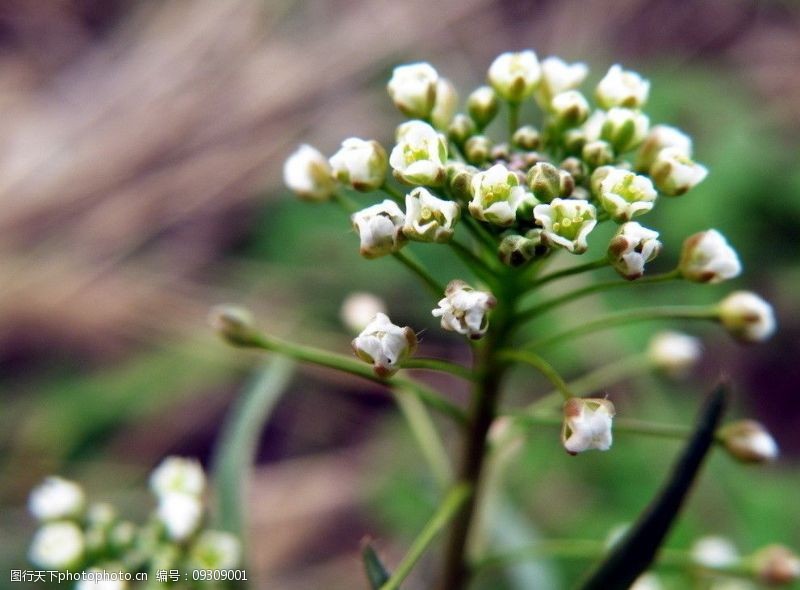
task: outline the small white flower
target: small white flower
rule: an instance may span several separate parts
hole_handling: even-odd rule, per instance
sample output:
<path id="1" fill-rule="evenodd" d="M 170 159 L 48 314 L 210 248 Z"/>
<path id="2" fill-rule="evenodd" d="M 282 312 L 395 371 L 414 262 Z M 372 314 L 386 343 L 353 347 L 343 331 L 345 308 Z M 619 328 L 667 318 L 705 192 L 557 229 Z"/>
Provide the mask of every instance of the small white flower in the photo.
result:
<path id="1" fill-rule="evenodd" d="M 508 169 L 501 164 L 496 164 L 487 170 L 474 174 L 471 181 L 472 197 L 468 207 L 471 215 L 477 219 L 502 226 L 512 225 L 516 220 L 517 212 L 521 205 L 534 199 L 532 195 L 519 185 L 519 178 L 516 173 Z"/>
<path id="2" fill-rule="evenodd" d="M 355 354 L 362 360 L 373 365 L 376 374 L 383 378 L 391 376 L 399 370 L 401 363 L 415 352 L 417 344 L 416 333 L 409 327 L 401 327 L 392 323 L 387 315 L 379 312 L 374 318 L 352 342 L 352 347 Z"/>
<path id="3" fill-rule="evenodd" d="M 568 453 L 574 455 L 587 450 L 595 449 L 603 451 L 610 449 L 612 442 L 612 420 L 615 414 L 615 409 L 613 403 L 606 399 L 590 398 L 571 398 L 564 403 L 564 423 L 562 431 L 562 443 Z"/>
<path id="4" fill-rule="evenodd" d="M 616 222 L 628 221 L 636 216 L 647 212 L 651 210 L 657 197 L 657 192 L 649 178 L 623 169 L 614 168 L 607 171 L 605 176 L 599 184 L 599 199 L 602 206 Z"/>
<path id="5" fill-rule="evenodd" d="M 583 94 L 576 90 L 567 90 L 554 96 L 550 105 L 550 110 L 555 116 L 557 120 L 568 126 L 572 126 L 581 124 L 587 119 L 590 109 L 589 104 Z"/>
<path id="6" fill-rule="evenodd" d="M 747 343 L 753 343 L 766 340 L 775 332 L 776 322 L 772 306 L 762 298 L 754 293 L 743 291 L 737 291 L 725 297 L 719 305 L 719 313 L 720 321 L 733 337 L 740 341 Z"/>
<path id="7" fill-rule="evenodd" d="M 442 184 L 446 178 L 447 144 L 445 137 L 428 124 L 421 121 L 409 121 L 399 126 L 397 132 L 397 144 L 390 153 L 389 161 L 395 177 L 406 184 L 437 186 Z"/>
<path id="8" fill-rule="evenodd" d="M 629 280 L 635 280 L 644 274 L 645 264 L 653 260 L 660 252 L 662 245 L 658 239 L 659 233 L 644 227 L 636 222 L 628 222 L 621 225 L 609 244 L 608 251 L 608 257 L 615 269 L 624 277 Z"/>
<path id="9" fill-rule="evenodd" d="M 353 214 L 350 220 L 360 239 L 360 254 L 367 258 L 377 258 L 398 251 L 407 242 L 402 230 L 405 220 L 404 213 L 394 201 L 387 199 L 380 203 L 366 208 Z"/>
<path id="10" fill-rule="evenodd" d="M 406 115 L 413 118 L 425 119 L 430 115 L 435 103 L 436 98 L 437 82 L 439 78 L 438 73 L 430 64 L 423 62 L 401 65 L 393 69 L 393 74 L 387 86 L 388 93 L 399 110 Z"/>
<path id="11" fill-rule="evenodd" d="M 453 84 L 445 78 L 440 77 L 437 82 L 435 103 L 430 115 L 431 124 L 438 129 L 446 130 L 453 119 L 458 106 L 458 94 Z"/>
<path id="12" fill-rule="evenodd" d="M 62 521 L 44 524 L 36 533 L 32 541 L 29 553 L 30 560 L 36 565 L 45 569 L 64 570 L 78 565 L 83 557 L 85 549 L 84 537 L 80 528 L 75 523 Z"/>
<path id="13" fill-rule="evenodd" d="M 580 129 L 584 138 L 586 143 L 590 143 L 601 139 L 602 132 L 607 118 L 606 111 L 596 110 L 595 109 L 583 124 Z"/>
<path id="14" fill-rule="evenodd" d="M 687 157 L 692 157 L 692 142 L 691 138 L 675 127 L 664 125 L 657 125 L 652 127 L 637 151 L 635 165 L 636 170 L 647 173 L 661 150 L 667 148 L 674 148 L 678 150 Z"/>
<path id="15" fill-rule="evenodd" d="M 387 166 L 387 156 L 383 147 L 377 141 L 368 141 L 357 138 L 349 138 L 344 140 L 339 151 L 330 158 L 329 162 L 334 176 L 341 182 L 349 185 L 359 191 L 367 192 L 380 188 L 385 182 Z"/>
<path id="16" fill-rule="evenodd" d="M 362 331 L 375 317 L 379 313 L 386 313 L 386 306 L 382 299 L 370 293 L 362 292 L 354 292 L 347 296 L 342 305 L 340 312 L 340 317 L 344 325 L 349 329 L 357 333 Z"/>
<path id="17" fill-rule="evenodd" d="M 465 335 L 472 339 L 480 339 L 488 328 L 488 312 L 496 306 L 496 300 L 491 293 L 474 289 L 461 280 L 453 280 L 447 286 L 444 298 L 439 301 L 437 309 L 432 310 L 432 316 L 441 318 L 441 325 L 443 329 L 460 333 Z"/>
<path id="18" fill-rule="evenodd" d="M 405 197 L 406 204 L 405 221 L 403 232 L 407 238 L 418 241 L 443 243 L 449 241 L 454 233 L 454 227 L 460 216 L 460 208 L 457 203 L 437 198 L 431 192 L 419 186 Z"/>
<path id="19" fill-rule="evenodd" d="M 736 564 L 740 557 L 735 545 L 728 538 L 717 536 L 707 536 L 699 539 L 694 543 L 691 549 L 691 556 L 694 562 L 699 565 L 710 568 L 722 568 Z"/>
<path id="20" fill-rule="evenodd" d="M 127 582 L 122 579 L 111 579 L 107 577 L 103 577 L 103 569 L 99 568 L 89 568 L 86 573 L 92 576 L 91 578 L 83 579 L 76 583 L 75 590 L 125 590 L 128 586 Z M 108 574 L 112 573 L 107 568 L 106 573 Z"/>
<path id="21" fill-rule="evenodd" d="M 28 507 L 32 515 L 41 521 L 78 517 L 85 508 L 85 494 L 79 485 L 71 481 L 55 476 L 50 476 L 45 479 L 43 483 L 34 489 L 29 496 Z"/>
<path id="22" fill-rule="evenodd" d="M 707 168 L 695 162 L 678 147 L 669 147 L 661 150 L 658 154 L 650 169 L 650 175 L 659 190 L 666 195 L 673 196 L 682 195 L 704 180 L 708 173 Z"/>
<path id="23" fill-rule="evenodd" d="M 655 335 L 650 341 L 647 352 L 648 357 L 653 366 L 669 375 L 676 378 L 684 375 L 700 360 L 702 349 L 699 339 L 679 332 L 671 331 L 664 331 Z"/>
<path id="24" fill-rule="evenodd" d="M 220 531 L 210 530 L 202 532 L 190 550 L 190 560 L 193 567 L 197 569 L 208 570 L 230 570 L 235 568 L 240 564 L 242 551 L 240 543 L 234 535 Z"/>
<path id="25" fill-rule="evenodd" d="M 531 96 L 541 76 L 541 69 L 536 55 L 531 49 L 517 53 L 509 52 L 502 54 L 495 59 L 488 70 L 488 81 L 501 97 L 509 101 L 518 103 Z"/>
<path id="26" fill-rule="evenodd" d="M 301 145 L 284 163 L 283 172 L 284 184 L 300 198 L 311 201 L 326 201 L 332 196 L 335 189 L 335 183 L 331 175 L 331 171 L 328 161 L 322 153 L 308 145 Z"/>
<path id="27" fill-rule="evenodd" d="M 614 64 L 596 87 L 596 96 L 598 103 L 602 108 L 607 109 L 618 106 L 630 108 L 640 108 L 646 103 L 649 92 L 650 83 L 635 72 L 630 70 L 623 70 L 620 65 Z"/>
<path id="28" fill-rule="evenodd" d="M 562 247 L 575 254 L 582 254 L 588 248 L 587 237 L 597 223 L 595 207 L 587 201 L 580 199 L 563 199 L 557 198 L 548 204 L 539 204 L 534 207 L 534 218 L 543 228 L 542 239 L 547 245 Z"/>
<path id="29" fill-rule="evenodd" d="M 646 136 L 649 128 L 649 118 L 641 112 L 621 107 L 614 107 L 607 112 L 602 123 L 600 138 L 610 143 L 618 154 L 625 153 L 639 146 Z"/>
<path id="30" fill-rule="evenodd" d="M 741 271 L 741 265 L 737 253 L 728 243 L 724 236 L 716 230 L 711 229 L 691 235 L 684 241 L 679 264 L 679 268 L 683 276 L 688 280 L 695 282 L 718 283 L 738 276 Z"/>
<path id="31" fill-rule="evenodd" d="M 663 586 L 657 577 L 653 574 L 649 573 L 645 573 L 638 577 L 630 588 L 629 590 L 662 590 Z"/>
<path id="32" fill-rule="evenodd" d="M 588 73 L 588 68 L 585 63 L 579 62 L 569 64 L 556 56 L 551 56 L 541 61 L 541 79 L 534 95 L 541 108 L 548 108 L 552 99 L 557 95 L 566 91 L 575 89 L 582 83 Z"/>
<path id="33" fill-rule="evenodd" d="M 740 461 L 750 463 L 762 463 L 776 460 L 779 454 L 779 448 L 774 438 L 762 424 L 753 420 L 740 420 L 724 426 L 721 430 L 719 436 L 726 450 L 735 458 Z"/>
<path id="34" fill-rule="evenodd" d="M 201 500 L 196 495 L 180 492 L 167 492 L 159 497 L 157 512 L 158 519 L 163 523 L 170 538 L 176 541 L 183 541 L 190 537 L 199 527 L 203 516 L 203 508 Z"/>
<path id="35" fill-rule="evenodd" d="M 476 89 L 468 96 L 466 104 L 468 113 L 479 129 L 483 129 L 486 126 L 494 119 L 498 112 L 499 108 L 499 102 L 495 90 L 490 86 L 481 86 Z"/>
<path id="36" fill-rule="evenodd" d="M 152 492 L 159 497 L 173 492 L 177 492 L 195 496 L 199 496 L 204 492 L 206 479 L 202 466 L 197 460 L 175 456 L 171 456 L 164 459 L 151 474 L 149 482 Z"/>

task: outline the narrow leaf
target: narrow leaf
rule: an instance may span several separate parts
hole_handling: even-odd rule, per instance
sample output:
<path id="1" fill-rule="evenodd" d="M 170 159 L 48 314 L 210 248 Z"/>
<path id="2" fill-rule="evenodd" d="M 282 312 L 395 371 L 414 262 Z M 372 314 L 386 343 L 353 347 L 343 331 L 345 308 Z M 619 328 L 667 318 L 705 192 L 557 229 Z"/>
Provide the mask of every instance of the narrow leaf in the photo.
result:
<path id="1" fill-rule="evenodd" d="M 372 544 L 371 540 L 368 538 L 362 541 L 361 553 L 366 576 L 370 585 L 371 590 L 379 590 L 390 578 L 390 574 L 382 562 Z"/>

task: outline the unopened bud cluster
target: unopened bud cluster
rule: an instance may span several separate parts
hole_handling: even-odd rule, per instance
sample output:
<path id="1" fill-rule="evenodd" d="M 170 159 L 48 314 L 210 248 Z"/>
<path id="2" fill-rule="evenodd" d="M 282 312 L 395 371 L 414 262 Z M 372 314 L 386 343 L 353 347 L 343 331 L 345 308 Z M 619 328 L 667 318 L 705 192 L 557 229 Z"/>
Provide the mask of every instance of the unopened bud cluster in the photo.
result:
<path id="1" fill-rule="evenodd" d="M 48 477 L 30 493 L 28 508 L 39 524 L 30 546 L 29 559 L 36 567 L 47 570 L 76 572 L 83 571 L 146 572 L 156 569 L 177 569 L 183 572 L 202 569 L 234 569 L 241 563 L 241 548 L 238 539 L 230 534 L 209 529 L 204 524 L 206 512 L 203 497 L 206 485 L 205 472 L 197 461 L 178 457 L 168 457 L 150 475 L 150 487 L 157 500 L 157 507 L 145 523 L 137 524 L 122 517 L 113 505 L 103 502 L 89 503 L 80 484 L 55 476 Z M 114 587 L 125 588 L 124 581 Z"/>

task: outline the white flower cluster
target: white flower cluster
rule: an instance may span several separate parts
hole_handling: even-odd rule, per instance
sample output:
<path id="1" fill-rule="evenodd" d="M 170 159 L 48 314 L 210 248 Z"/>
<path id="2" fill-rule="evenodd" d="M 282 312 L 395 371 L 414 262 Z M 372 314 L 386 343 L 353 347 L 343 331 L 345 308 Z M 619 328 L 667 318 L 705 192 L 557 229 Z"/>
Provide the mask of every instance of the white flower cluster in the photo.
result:
<path id="1" fill-rule="evenodd" d="M 241 547 L 237 538 L 228 533 L 201 528 L 205 510 L 202 499 L 205 488 L 205 475 L 198 461 L 179 457 L 167 457 L 150 475 L 150 488 L 159 501 L 153 516 L 144 524 L 137 526 L 132 522 L 121 518 L 114 507 L 106 503 L 87 503 L 83 489 L 76 483 L 54 476 L 49 477 L 29 494 L 28 508 L 41 525 L 34 536 L 29 551 L 29 558 L 34 565 L 47 570 L 69 571 L 82 570 L 88 572 L 148 571 L 157 565 L 160 569 L 233 569 L 241 562 Z M 96 587 L 125 588 L 125 581 L 100 581 Z M 79 589 L 89 587 L 84 580 L 75 585 Z"/>

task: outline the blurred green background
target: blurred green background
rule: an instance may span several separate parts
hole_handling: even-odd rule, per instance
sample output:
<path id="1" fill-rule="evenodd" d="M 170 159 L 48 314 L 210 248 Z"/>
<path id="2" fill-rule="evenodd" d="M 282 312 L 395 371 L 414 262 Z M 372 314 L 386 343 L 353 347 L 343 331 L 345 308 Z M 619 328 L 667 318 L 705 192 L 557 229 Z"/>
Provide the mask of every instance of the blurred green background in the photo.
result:
<path id="1" fill-rule="evenodd" d="M 168 452 L 209 458 L 225 412 L 263 358 L 225 347 L 205 324 L 208 307 L 225 301 L 248 305 L 270 332 L 347 352 L 350 338 L 338 320 L 339 305 L 350 291 L 367 290 L 385 298 L 394 321 L 424 331 L 423 353 L 466 362 L 465 343 L 439 330 L 426 295 L 394 260 L 361 261 L 348 221 L 335 206 L 294 202 L 279 180 L 283 159 L 302 141 L 332 154 L 345 136 L 373 137 L 388 146 L 399 118 L 383 90 L 394 64 L 426 59 L 465 92 L 479 84 L 495 54 L 520 47 L 590 64 L 589 89 L 615 61 L 637 70 L 653 82 L 648 113 L 654 123 L 674 124 L 694 136 L 697 160 L 710 168 L 710 177 L 686 198 L 664 200 L 647 219 L 666 245 L 655 269 L 673 268 L 683 236 L 712 226 L 722 231 L 742 255 L 744 276 L 718 287 L 650 287 L 566 306 L 530 327 L 537 334 L 602 311 L 650 302 L 710 302 L 737 287 L 756 290 L 775 304 L 781 331 L 764 346 L 740 348 L 714 327 L 684 326 L 704 338 L 705 360 L 690 380 L 674 384 L 649 375 L 608 389 L 621 413 L 667 422 L 691 420 L 701 396 L 721 372 L 731 376 L 737 391 L 735 415 L 757 417 L 775 434 L 784 453 L 777 465 L 745 469 L 719 453 L 713 456 L 669 545 L 686 548 L 701 533 L 727 534 L 746 553 L 772 541 L 800 548 L 798 455 L 800 451 L 800 323 L 798 319 L 800 196 L 800 7 L 794 2 L 597 0 L 491 2 L 487 0 L 301 2 L 256 0 L 137 2 L 89 0 L 31 3 L 20 0 L 0 5 L 0 381 L 0 586 L 10 567 L 21 566 L 34 524 L 25 511 L 26 492 L 46 474 L 58 473 L 85 483 L 91 498 L 113 500 L 133 517 L 149 510 L 145 474 Z M 433 483 L 389 397 L 367 384 L 316 369 L 300 372 L 263 433 L 250 497 L 252 574 L 263 588 L 364 588 L 357 556 L 359 538 L 370 533 L 390 563 L 396 563 L 436 501 Z M 614 525 L 634 519 L 662 480 L 680 445 L 619 434 L 611 453 L 567 457 L 553 428 L 532 432 L 508 473 L 508 492 L 494 518 L 507 532 L 496 544 L 546 537 L 603 538 Z M 586 338 L 551 355 L 566 375 L 573 376 L 643 347 L 657 326 L 645 325 Z M 485 588 L 525 587 L 533 580 L 562 587 L 588 565 L 577 561 L 518 568 Z M 509 384 L 508 404 L 528 403 L 549 388 L 534 372 L 519 370 Z M 447 250 L 416 244 L 409 247 L 448 280 L 464 272 Z M 414 573 L 408 588 L 424 588 L 433 559 Z M 430 380 L 463 401 L 466 391 L 447 381 Z"/>

